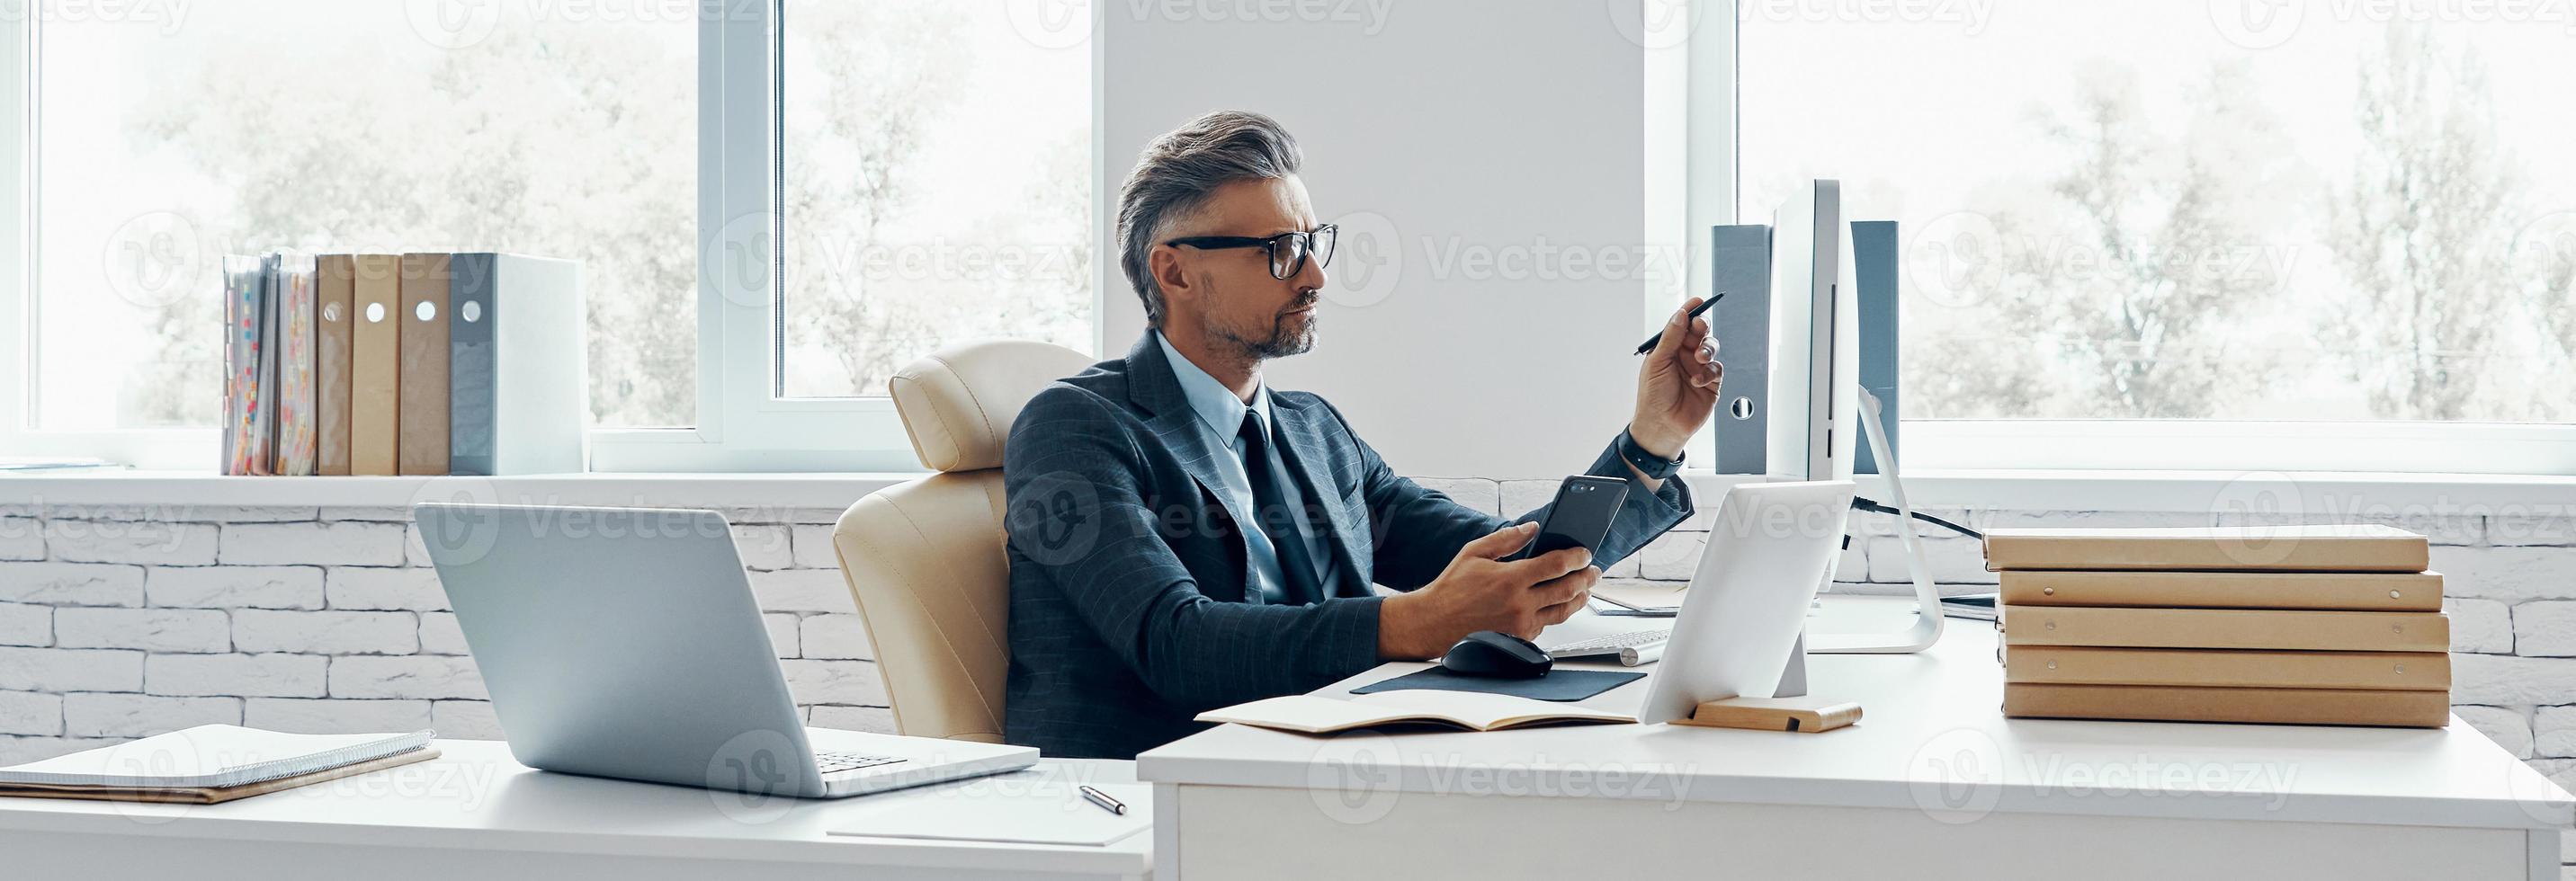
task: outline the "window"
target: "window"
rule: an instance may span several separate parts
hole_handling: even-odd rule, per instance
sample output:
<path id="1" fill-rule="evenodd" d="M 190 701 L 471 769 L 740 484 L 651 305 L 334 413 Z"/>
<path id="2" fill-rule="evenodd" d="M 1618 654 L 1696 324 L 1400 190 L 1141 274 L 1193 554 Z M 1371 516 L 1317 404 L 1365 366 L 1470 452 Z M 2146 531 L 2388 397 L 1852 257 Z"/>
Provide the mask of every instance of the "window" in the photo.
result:
<path id="1" fill-rule="evenodd" d="M 48 430 L 211 427 L 220 404 L 220 255 L 270 250 L 501 250 L 578 259 L 583 265 L 591 328 L 591 415 L 603 426 L 687 426 L 695 419 L 695 17 L 685 8 L 663 17 L 582 4 L 458 4 L 442 19 L 437 5 L 268 0 L 178 5 L 135 4 L 118 16 L 99 6 L 63 6 L 35 21 L 33 138 L 34 424 Z"/>
<path id="2" fill-rule="evenodd" d="M 776 393 L 783 397 L 882 396 L 891 371 L 950 342 L 986 337 L 1038 339 L 1089 351 L 1092 347 L 1089 51 L 1034 43 L 1014 29 L 1001 4 L 962 4 L 937 0 L 802 0 L 784 5 L 780 66 L 782 276 Z"/>
<path id="3" fill-rule="evenodd" d="M 24 188 L 0 175 L 0 190 L 24 207 L 23 291 L 0 292 L 0 337 L 30 341 L 25 359 L 0 359 L 0 437 L 12 451 L 104 456 L 157 467 L 205 468 L 214 456 L 220 255 L 268 250 L 504 250 L 580 259 L 589 303 L 594 467 L 603 470 L 888 470 L 918 467 L 883 392 L 890 371 L 942 345 L 978 337 L 1034 338 L 1093 349 L 1090 47 L 1025 31 L 997 5 L 898 0 L 787 3 L 644 0 L 366 3 L 233 0 L 200 4 L 44 4 L 11 22 L 6 49 L 32 81 L 0 92 L 0 160 L 26 163 Z"/>
<path id="4" fill-rule="evenodd" d="M 1797 179 L 1842 179 L 1846 217 L 1900 222 L 1907 438 L 1927 441 L 1908 465 L 2012 465 L 2166 461 L 2176 467 L 2426 467 L 2570 472 L 2576 393 L 2563 381 L 2576 357 L 2576 172 L 2546 148 L 2576 134 L 2563 109 L 2564 27 L 2547 21 L 2433 20 L 2444 15 L 2313 4 L 2051 4 L 2000 11 L 1969 5 L 1818 7 L 1746 1 L 1736 14 L 1738 218 L 1761 223 Z M 2146 444 L 2034 449 L 1997 442 L 2014 437 L 2146 439 Z M 2514 452 L 2483 462 L 2470 445 L 2490 440 Z M 1974 435 L 1995 455 L 1939 443 Z M 2384 455 L 2320 447 L 2382 443 Z"/>

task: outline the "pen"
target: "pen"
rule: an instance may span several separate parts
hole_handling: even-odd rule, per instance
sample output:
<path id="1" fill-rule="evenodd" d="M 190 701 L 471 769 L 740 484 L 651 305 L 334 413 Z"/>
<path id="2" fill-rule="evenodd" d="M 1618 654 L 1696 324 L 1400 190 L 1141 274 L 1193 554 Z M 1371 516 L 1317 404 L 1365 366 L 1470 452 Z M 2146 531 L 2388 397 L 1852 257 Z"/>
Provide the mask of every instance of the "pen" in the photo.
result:
<path id="1" fill-rule="evenodd" d="M 1089 785 L 1082 785 L 1077 788 L 1086 800 L 1114 814 L 1125 815 L 1127 808 L 1123 803 L 1111 797 L 1105 793 Z"/>
<path id="2" fill-rule="evenodd" d="M 1717 302 L 1725 296 L 1726 292 L 1721 291 L 1690 312 L 1688 317 L 1697 318 L 1706 312 Z M 1641 356 L 1649 353 L 1659 344 L 1662 338 L 1662 332 L 1658 331 L 1655 335 L 1649 338 L 1636 349 L 1635 354 Z"/>

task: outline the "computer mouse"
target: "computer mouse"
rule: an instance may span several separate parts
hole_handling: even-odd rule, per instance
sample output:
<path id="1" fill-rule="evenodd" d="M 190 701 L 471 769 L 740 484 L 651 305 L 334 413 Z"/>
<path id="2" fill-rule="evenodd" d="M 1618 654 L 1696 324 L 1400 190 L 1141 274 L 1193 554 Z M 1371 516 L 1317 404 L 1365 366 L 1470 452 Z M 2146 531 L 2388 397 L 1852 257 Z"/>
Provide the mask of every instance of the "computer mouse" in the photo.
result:
<path id="1" fill-rule="evenodd" d="M 1552 668 L 1552 660 L 1546 652 L 1530 641 L 1510 634 L 1490 630 L 1471 633 L 1446 652 L 1440 665 L 1450 672 L 1466 676 L 1521 679 L 1543 677 Z"/>

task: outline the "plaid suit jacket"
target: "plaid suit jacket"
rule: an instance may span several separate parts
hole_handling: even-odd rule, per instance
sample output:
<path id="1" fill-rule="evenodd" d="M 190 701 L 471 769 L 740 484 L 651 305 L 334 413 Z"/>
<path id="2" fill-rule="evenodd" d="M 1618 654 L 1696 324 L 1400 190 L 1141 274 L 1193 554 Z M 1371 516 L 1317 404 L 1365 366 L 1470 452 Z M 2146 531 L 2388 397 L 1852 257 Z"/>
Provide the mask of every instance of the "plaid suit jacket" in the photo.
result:
<path id="1" fill-rule="evenodd" d="M 1289 469 L 1305 491 L 1311 521 L 1328 535 L 1345 593 L 1311 605 L 1266 605 L 1252 583 L 1238 512 L 1230 509 L 1212 457 L 1234 453 L 1208 443 L 1162 352 L 1148 334 L 1124 358 L 1103 361 L 1042 391 L 1019 413 L 1005 448 L 1010 599 L 1005 738 L 1053 756 L 1126 758 L 1207 727 L 1191 719 L 1202 711 L 1259 698 L 1306 692 L 1375 666 L 1380 598 L 1368 584 L 1409 591 L 1434 580 L 1466 543 L 1507 523 L 1396 475 L 1322 398 L 1309 393 L 1273 390 L 1275 428 Z M 1683 481 L 1667 480 L 1656 494 L 1633 489 L 1595 561 L 1605 568 L 1687 517 L 1693 505 Z M 1624 465 L 1607 446 L 1587 473 L 1627 477 Z M 1519 519 L 1543 518 L 1544 507 Z"/>

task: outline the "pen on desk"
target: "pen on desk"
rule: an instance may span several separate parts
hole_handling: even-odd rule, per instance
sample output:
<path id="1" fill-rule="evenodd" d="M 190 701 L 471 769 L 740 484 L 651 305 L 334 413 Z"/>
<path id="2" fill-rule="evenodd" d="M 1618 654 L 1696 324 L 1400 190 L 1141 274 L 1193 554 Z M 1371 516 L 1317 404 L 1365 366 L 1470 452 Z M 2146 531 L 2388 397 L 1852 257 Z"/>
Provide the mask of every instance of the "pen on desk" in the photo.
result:
<path id="1" fill-rule="evenodd" d="M 1114 814 L 1125 815 L 1127 808 L 1123 803 L 1111 797 L 1102 791 L 1088 785 L 1080 785 L 1078 789 L 1084 799 Z"/>
<path id="2" fill-rule="evenodd" d="M 1689 312 L 1689 317 L 1696 318 L 1707 312 L 1713 305 L 1725 296 L 1726 292 L 1721 291 Z M 1635 354 L 1641 356 L 1649 353 L 1659 344 L 1662 338 L 1662 332 L 1658 331 L 1655 335 L 1649 338 L 1636 349 Z"/>

